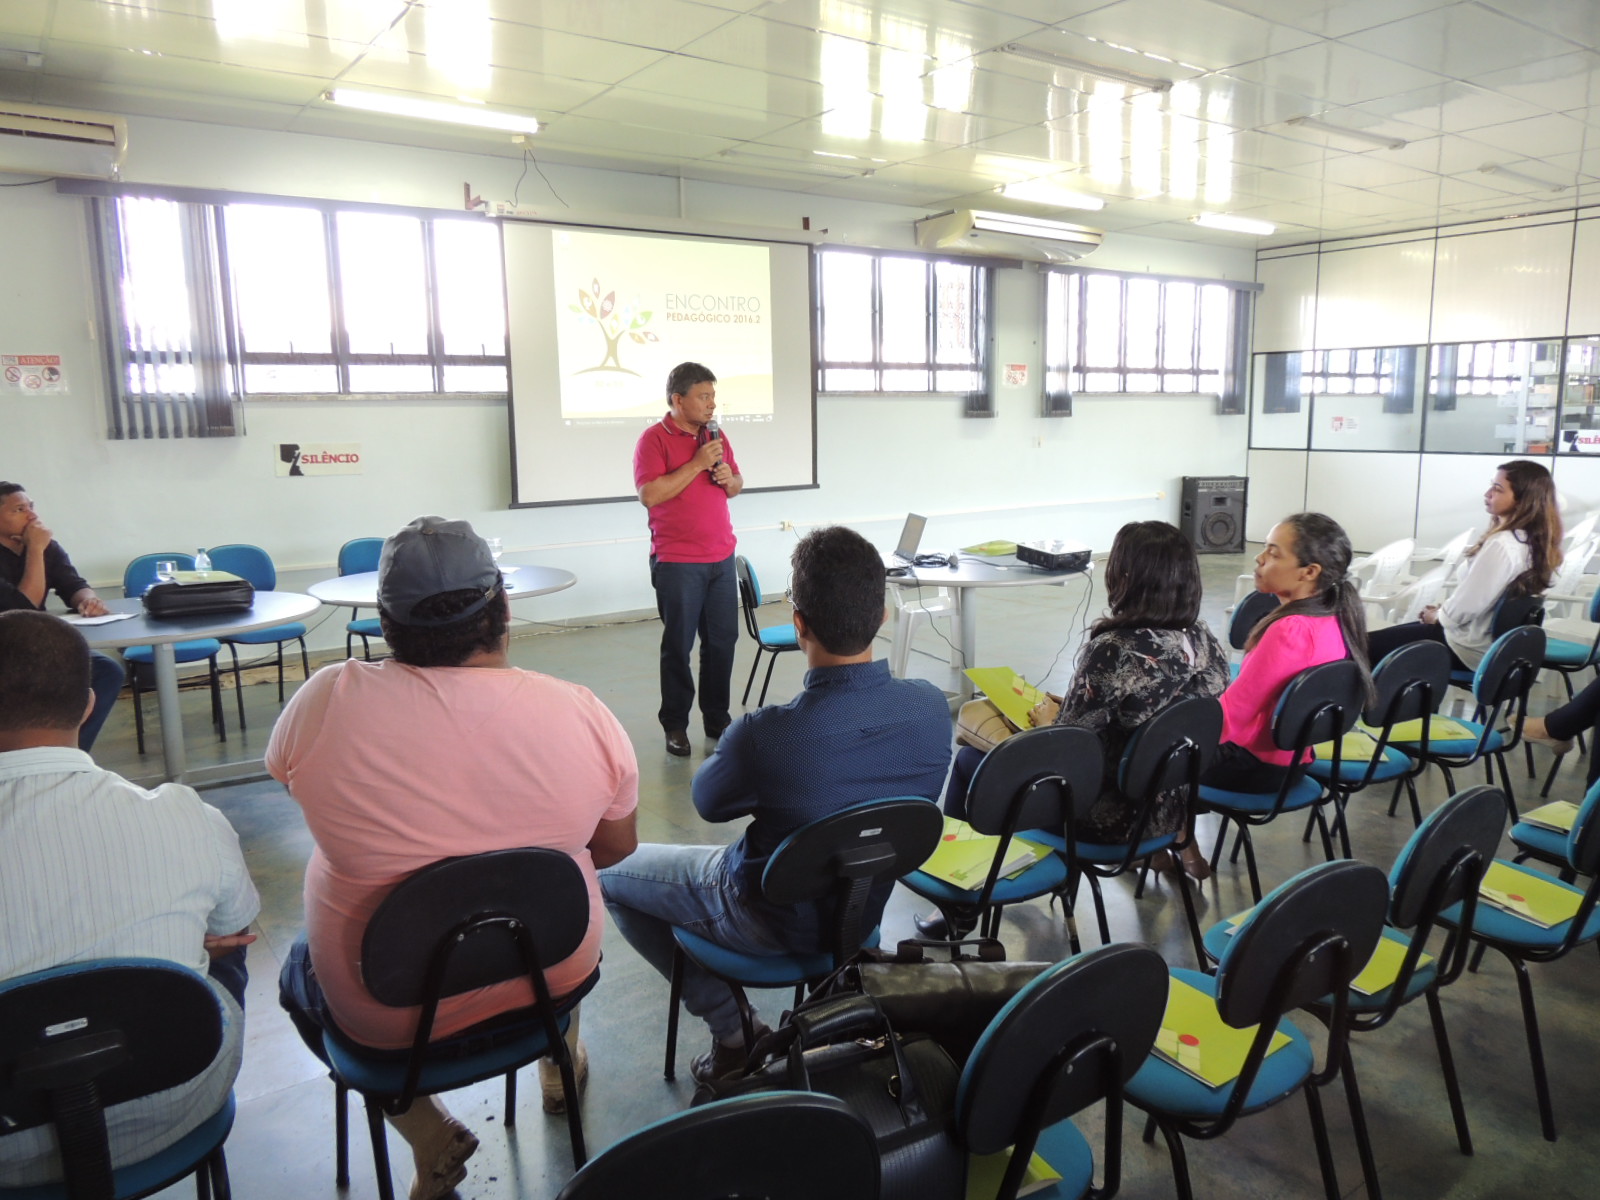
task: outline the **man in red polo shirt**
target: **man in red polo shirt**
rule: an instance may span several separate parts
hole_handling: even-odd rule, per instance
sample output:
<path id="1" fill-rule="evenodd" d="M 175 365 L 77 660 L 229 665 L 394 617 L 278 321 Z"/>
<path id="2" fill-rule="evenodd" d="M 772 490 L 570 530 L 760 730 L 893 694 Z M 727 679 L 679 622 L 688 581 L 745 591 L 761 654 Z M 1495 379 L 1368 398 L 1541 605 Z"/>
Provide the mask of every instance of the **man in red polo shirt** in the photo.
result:
<path id="1" fill-rule="evenodd" d="M 737 591 L 733 561 L 735 542 L 727 503 L 744 485 L 731 447 L 714 425 L 716 376 L 702 364 L 685 361 L 668 373 L 669 410 L 662 420 L 646 429 L 635 446 L 634 475 L 639 497 L 648 510 L 651 533 L 651 574 L 664 627 L 660 653 L 661 703 L 659 715 L 670 755 L 689 756 L 688 721 L 696 690 L 689 658 L 698 632 L 700 639 L 699 702 L 706 737 L 717 739 L 730 722 L 731 675 L 737 635 Z"/>

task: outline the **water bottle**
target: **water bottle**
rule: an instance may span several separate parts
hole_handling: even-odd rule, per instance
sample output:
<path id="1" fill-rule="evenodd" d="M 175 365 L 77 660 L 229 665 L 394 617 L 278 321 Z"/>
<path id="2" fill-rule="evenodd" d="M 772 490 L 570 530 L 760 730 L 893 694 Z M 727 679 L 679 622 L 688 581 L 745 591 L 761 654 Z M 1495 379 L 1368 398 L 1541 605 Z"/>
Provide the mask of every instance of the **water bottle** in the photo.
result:
<path id="1" fill-rule="evenodd" d="M 194 568 L 197 574 L 204 576 L 209 574 L 212 566 L 210 558 L 203 547 L 197 549 L 194 561 Z"/>

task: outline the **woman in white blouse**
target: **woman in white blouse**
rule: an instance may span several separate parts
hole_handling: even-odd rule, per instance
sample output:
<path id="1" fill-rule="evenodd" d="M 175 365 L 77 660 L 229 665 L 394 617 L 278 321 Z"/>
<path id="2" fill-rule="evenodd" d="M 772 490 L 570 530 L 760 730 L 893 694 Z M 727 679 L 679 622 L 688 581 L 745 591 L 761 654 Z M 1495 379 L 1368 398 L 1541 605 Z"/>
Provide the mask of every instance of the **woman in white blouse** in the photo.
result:
<path id="1" fill-rule="evenodd" d="M 1424 608 L 1420 621 L 1369 632 L 1369 659 L 1374 665 L 1399 646 L 1424 639 L 1442 642 L 1450 649 L 1457 669 L 1475 670 L 1493 641 L 1491 629 L 1496 608 L 1503 597 L 1543 593 L 1561 559 L 1562 527 L 1550 472 L 1543 466 L 1523 459 L 1501 464 L 1484 498 L 1491 523 L 1482 538 L 1467 552 L 1465 572 L 1455 591 L 1444 604 Z"/>

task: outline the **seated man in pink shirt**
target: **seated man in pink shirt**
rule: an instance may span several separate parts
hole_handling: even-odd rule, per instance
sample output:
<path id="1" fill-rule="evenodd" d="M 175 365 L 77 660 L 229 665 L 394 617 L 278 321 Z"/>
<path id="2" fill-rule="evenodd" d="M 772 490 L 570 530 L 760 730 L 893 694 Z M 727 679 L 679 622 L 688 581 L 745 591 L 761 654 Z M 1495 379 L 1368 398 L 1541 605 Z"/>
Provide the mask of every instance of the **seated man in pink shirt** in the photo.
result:
<path id="1" fill-rule="evenodd" d="M 368 994 L 361 980 L 359 947 L 368 919 L 397 883 L 438 859 L 527 846 L 563 850 L 577 862 L 589 882 L 589 934 L 575 954 L 546 973 L 554 996 L 566 995 L 588 977 L 598 963 L 603 919 L 596 869 L 619 862 L 634 850 L 638 773 L 632 745 L 613 714 L 588 689 L 508 664 L 510 604 L 488 546 L 466 522 L 423 516 L 386 541 L 379 565 L 378 601 L 384 636 L 395 657 L 378 663 L 352 659 L 320 670 L 294 696 L 273 731 L 265 764 L 301 807 L 316 843 L 305 877 L 306 936 L 293 946 L 280 978 L 281 1000 L 312 1051 L 321 1056 L 321 1030 L 334 1027 L 357 1042 L 380 1049 L 406 1049 L 416 1028 L 417 1010 L 385 1007 Z M 417 1167 L 410 1200 L 437 1200 L 460 1183 L 478 1140 L 434 1098 L 419 1099 L 406 1113 L 389 1119 L 411 1145 Z M 527 983 L 513 981 L 446 999 L 439 1008 L 433 1036 L 469 1052 L 473 1027 L 533 1003 Z M 558 1075 L 540 1060 L 546 1111 L 561 1111 L 564 1100 Z M 574 1011 L 570 1035 L 580 1088 L 588 1073 Z"/>

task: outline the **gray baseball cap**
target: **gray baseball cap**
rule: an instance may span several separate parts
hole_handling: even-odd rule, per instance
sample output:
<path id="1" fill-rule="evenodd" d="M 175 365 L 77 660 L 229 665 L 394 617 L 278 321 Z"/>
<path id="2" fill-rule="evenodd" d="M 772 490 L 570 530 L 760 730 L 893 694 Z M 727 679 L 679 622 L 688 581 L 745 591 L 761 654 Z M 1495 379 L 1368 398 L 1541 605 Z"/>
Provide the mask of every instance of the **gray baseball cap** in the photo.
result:
<path id="1" fill-rule="evenodd" d="M 466 521 L 423 515 L 384 542 L 379 564 L 378 601 L 383 612 L 402 625 L 433 627 L 453 624 L 477 614 L 499 593 L 502 578 L 486 543 Z M 461 611 L 444 618 L 424 619 L 413 616 L 415 606 L 439 594 L 470 589 L 480 591 L 480 598 Z"/>

